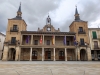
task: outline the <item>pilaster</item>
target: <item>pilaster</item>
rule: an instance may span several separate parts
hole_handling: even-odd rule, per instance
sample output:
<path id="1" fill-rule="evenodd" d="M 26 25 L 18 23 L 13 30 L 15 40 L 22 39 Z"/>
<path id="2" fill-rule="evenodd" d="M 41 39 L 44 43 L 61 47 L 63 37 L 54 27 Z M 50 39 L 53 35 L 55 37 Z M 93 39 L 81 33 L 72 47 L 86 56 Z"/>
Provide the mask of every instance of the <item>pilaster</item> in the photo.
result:
<path id="1" fill-rule="evenodd" d="M 78 61 L 80 61 L 80 49 L 78 47 L 77 49 Z"/>
<path id="2" fill-rule="evenodd" d="M 78 48 L 76 47 L 75 51 L 76 61 L 78 60 Z"/>
<path id="3" fill-rule="evenodd" d="M 88 46 L 87 51 L 88 62 L 89 61 L 93 60 L 92 59 L 91 56 L 91 50 Z"/>
<path id="4" fill-rule="evenodd" d="M 18 47 L 16 47 L 16 55 L 15 60 L 18 61 L 19 59 L 19 54 L 20 48 Z"/>
<path id="5" fill-rule="evenodd" d="M 1 60 L 6 61 L 8 60 L 8 46 L 4 46 L 3 57 L 4 58 Z"/>

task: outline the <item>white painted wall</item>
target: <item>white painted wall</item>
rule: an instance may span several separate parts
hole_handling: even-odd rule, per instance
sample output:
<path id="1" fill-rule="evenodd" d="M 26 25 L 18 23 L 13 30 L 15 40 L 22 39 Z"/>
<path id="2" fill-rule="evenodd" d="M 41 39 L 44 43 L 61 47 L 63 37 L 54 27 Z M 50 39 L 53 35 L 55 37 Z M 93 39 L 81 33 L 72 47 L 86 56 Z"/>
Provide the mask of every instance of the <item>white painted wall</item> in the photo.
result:
<path id="1" fill-rule="evenodd" d="M 5 39 L 5 35 L 1 33 L 0 34 L 0 60 L 1 58 L 2 52 L 4 44 Z"/>

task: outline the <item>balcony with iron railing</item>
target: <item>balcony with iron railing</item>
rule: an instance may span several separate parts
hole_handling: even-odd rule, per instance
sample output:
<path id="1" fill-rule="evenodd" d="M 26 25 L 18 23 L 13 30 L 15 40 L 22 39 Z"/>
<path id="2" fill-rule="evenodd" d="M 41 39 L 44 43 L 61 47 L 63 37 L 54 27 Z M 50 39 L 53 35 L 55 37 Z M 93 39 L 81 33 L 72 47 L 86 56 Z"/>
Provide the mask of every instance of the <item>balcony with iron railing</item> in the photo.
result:
<path id="1" fill-rule="evenodd" d="M 86 43 L 80 43 L 79 41 L 79 46 L 83 47 L 87 47 L 89 45 Z"/>
<path id="2" fill-rule="evenodd" d="M 19 28 L 17 27 L 15 28 L 11 27 L 10 30 L 10 32 L 18 32 L 19 30 Z"/>
<path id="3" fill-rule="evenodd" d="M 100 49 L 100 46 L 98 45 L 93 45 L 93 49 L 95 50 L 96 49 Z"/>
<path id="4" fill-rule="evenodd" d="M 86 34 L 86 31 L 84 30 L 80 31 L 80 29 L 78 29 L 78 34 Z"/>
<path id="5" fill-rule="evenodd" d="M 16 40 L 14 41 L 12 41 L 4 42 L 4 45 L 20 45 L 19 39 L 18 41 Z"/>

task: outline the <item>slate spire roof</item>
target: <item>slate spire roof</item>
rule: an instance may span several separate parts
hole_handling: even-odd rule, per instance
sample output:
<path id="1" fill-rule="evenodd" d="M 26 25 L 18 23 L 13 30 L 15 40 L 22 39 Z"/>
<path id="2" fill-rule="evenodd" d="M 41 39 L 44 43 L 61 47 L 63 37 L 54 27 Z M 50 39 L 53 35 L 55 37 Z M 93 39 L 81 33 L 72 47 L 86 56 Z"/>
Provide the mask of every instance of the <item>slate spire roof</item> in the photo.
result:
<path id="1" fill-rule="evenodd" d="M 75 15 L 78 14 L 77 6 L 76 5 Z"/>
<path id="2" fill-rule="evenodd" d="M 19 8 L 17 12 L 17 16 L 14 18 L 12 19 L 18 20 L 22 20 L 22 16 L 21 7 L 21 2 Z"/>
<path id="3" fill-rule="evenodd" d="M 75 14 L 75 21 L 79 22 L 82 21 L 84 20 L 81 20 L 78 12 L 77 6 L 76 5 Z"/>
<path id="4" fill-rule="evenodd" d="M 21 2 L 18 10 L 18 12 L 21 12 Z"/>

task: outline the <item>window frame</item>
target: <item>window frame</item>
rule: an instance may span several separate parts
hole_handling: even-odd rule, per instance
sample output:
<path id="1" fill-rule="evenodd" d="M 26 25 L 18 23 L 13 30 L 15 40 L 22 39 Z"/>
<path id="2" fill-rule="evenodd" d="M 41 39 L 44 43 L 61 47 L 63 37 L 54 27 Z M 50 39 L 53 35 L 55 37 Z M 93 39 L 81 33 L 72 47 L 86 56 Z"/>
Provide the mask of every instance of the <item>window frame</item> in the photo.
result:
<path id="1" fill-rule="evenodd" d="M 13 30 L 17 30 L 18 29 L 18 25 L 13 25 Z"/>
<path id="2" fill-rule="evenodd" d="M 11 37 L 11 43 L 14 44 L 16 43 L 16 37 Z"/>
<path id="3" fill-rule="evenodd" d="M 79 32 L 83 32 L 83 27 L 79 27 Z"/>
<path id="4" fill-rule="evenodd" d="M 34 45 L 38 45 L 38 40 L 34 40 Z"/>
<path id="5" fill-rule="evenodd" d="M 46 43 L 46 45 L 50 45 L 50 40 L 47 40 Z"/>
<path id="6" fill-rule="evenodd" d="M 81 45 L 85 45 L 84 38 L 80 38 L 80 44 Z M 82 41 L 83 39 L 83 42 L 81 42 Z"/>

